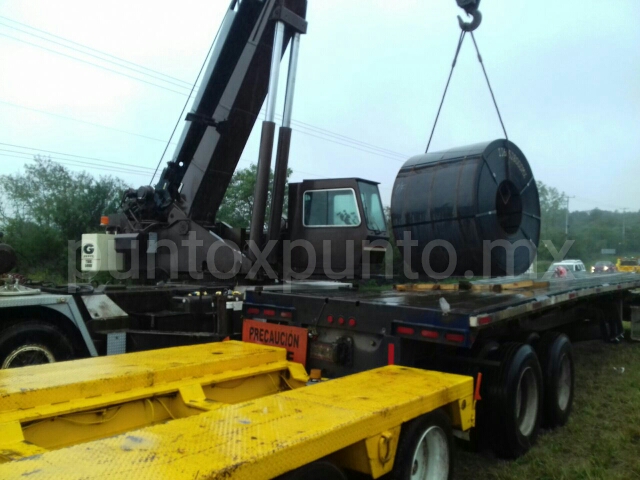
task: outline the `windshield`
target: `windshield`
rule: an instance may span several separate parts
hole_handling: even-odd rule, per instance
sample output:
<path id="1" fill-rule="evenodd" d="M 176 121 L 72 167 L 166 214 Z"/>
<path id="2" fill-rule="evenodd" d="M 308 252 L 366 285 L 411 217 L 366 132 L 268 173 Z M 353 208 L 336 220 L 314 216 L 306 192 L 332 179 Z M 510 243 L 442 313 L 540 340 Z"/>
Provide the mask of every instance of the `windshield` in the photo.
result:
<path id="1" fill-rule="evenodd" d="M 359 181 L 358 183 L 366 221 L 367 227 L 371 230 L 381 233 L 386 231 L 386 224 L 379 192 L 377 185 L 366 182 Z"/>
<path id="2" fill-rule="evenodd" d="M 621 263 L 622 266 L 636 266 L 638 265 L 638 261 L 636 260 L 622 260 Z"/>

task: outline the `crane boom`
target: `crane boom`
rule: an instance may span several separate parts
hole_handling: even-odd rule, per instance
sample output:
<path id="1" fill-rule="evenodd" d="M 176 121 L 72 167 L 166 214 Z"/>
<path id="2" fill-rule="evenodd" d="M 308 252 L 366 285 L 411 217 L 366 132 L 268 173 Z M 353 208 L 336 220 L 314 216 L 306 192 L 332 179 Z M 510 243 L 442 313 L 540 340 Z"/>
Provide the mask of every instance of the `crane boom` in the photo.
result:
<path id="1" fill-rule="evenodd" d="M 274 45 L 274 27 L 279 22 L 286 25 L 281 56 L 293 36 L 306 31 L 306 0 L 233 0 L 226 13 L 201 86 L 197 94 L 192 111 L 184 118 L 187 122 L 178 143 L 175 155 L 163 171 L 154 191 L 148 188 L 144 193 L 148 196 L 155 192 L 154 217 L 164 221 L 163 214 L 171 204 L 177 204 L 190 219 L 199 223 L 211 224 L 214 220 L 268 91 L 270 62 Z M 136 195 L 136 203 L 140 203 L 141 195 Z"/>

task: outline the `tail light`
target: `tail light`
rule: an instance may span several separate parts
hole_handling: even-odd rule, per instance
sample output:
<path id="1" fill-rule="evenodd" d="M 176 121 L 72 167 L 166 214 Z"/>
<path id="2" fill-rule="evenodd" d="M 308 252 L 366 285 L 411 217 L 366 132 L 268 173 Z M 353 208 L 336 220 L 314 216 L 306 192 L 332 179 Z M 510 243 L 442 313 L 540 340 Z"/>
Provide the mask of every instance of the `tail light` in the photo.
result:
<path id="1" fill-rule="evenodd" d="M 447 341 L 458 343 L 463 343 L 465 339 L 464 335 L 460 334 L 448 333 L 444 336 Z"/>
<path id="2" fill-rule="evenodd" d="M 254 315 L 261 313 L 259 312 L 261 311 L 257 308 L 252 308 L 254 307 L 247 309 L 247 314 Z"/>
<path id="3" fill-rule="evenodd" d="M 413 328 L 403 326 L 399 326 L 396 331 L 397 333 L 405 335 L 413 335 L 415 332 Z"/>
<path id="4" fill-rule="evenodd" d="M 437 331 L 427 330 L 422 330 L 421 332 L 421 336 L 431 339 L 435 339 L 439 338 L 439 334 Z"/>

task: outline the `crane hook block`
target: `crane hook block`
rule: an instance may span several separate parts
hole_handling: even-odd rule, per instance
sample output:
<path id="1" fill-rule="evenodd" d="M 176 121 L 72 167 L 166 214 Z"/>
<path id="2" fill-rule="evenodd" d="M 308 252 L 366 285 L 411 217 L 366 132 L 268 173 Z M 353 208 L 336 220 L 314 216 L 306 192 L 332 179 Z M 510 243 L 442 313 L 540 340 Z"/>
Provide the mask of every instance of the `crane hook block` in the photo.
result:
<path id="1" fill-rule="evenodd" d="M 482 19 L 482 15 L 479 10 L 475 10 L 468 14 L 472 17 L 472 22 L 464 22 L 462 18 L 458 16 L 459 25 L 462 30 L 466 32 L 471 32 L 475 30 L 480 26 Z"/>

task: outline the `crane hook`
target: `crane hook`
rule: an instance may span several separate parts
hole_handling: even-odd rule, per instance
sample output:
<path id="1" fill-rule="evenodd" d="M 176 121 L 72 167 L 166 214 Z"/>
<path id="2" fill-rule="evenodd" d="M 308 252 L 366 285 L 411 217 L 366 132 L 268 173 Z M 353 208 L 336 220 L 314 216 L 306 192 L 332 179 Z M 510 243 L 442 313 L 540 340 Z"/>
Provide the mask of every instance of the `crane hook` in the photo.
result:
<path id="1" fill-rule="evenodd" d="M 482 19 L 482 13 L 478 10 L 474 10 L 466 13 L 472 17 L 472 22 L 464 22 L 460 16 L 457 16 L 459 23 L 461 29 L 466 32 L 471 32 L 475 30 L 480 26 Z"/>

